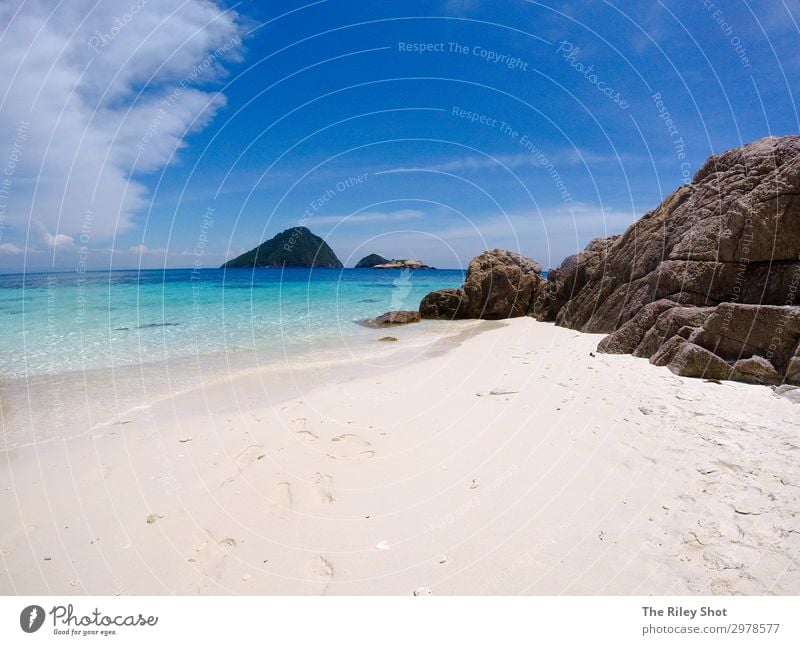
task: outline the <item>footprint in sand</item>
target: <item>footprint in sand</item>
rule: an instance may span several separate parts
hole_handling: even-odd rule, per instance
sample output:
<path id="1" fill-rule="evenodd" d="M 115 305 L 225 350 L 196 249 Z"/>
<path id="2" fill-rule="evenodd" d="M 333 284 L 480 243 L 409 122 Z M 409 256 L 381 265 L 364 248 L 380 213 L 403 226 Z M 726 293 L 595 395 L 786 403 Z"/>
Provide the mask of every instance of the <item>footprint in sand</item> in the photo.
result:
<path id="1" fill-rule="evenodd" d="M 326 474 L 318 473 L 315 477 L 313 486 L 320 504 L 332 504 L 335 500 L 329 489 L 333 481 L 332 477 Z"/>
<path id="2" fill-rule="evenodd" d="M 236 539 L 227 536 L 221 539 L 216 540 L 212 537 L 195 548 L 196 557 L 188 560 L 192 562 L 200 563 L 202 574 L 210 580 L 202 586 L 201 591 L 208 589 L 212 583 L 220 580 L 226 561 L 226 557 L 231 550 L 236 547 Z"/>
<path id="3" fill-rule="evenodd" d="M 266 455 L 263 445 L 255 444 L 244 449 L 234 457 L 234 463 L 240 472 L 256 461 L 262 460 Z"/>
<path id="4" fill-rule="evenodd" d="M 322 555 L 314 557 L 309 564 L 309 568 L 311 575 L 325 585 L 325 588 L 322 593 L 324 594 L 328 584 L 332 579 L 334 575 L 334 566 L 326 559 Z"/>
<path id="5" fill-rule="evenodd" d="M 269 497 L 269 505 L 275 509 L 288 510 L 292 508 L 293 502 L 292 492 L 290 482 L 283 481 L 275 484 Z"/>
<path id="6" fill-rule="evenodd" d="M 648 406 L 644 405 L 638 407 L 638 409 L 642 415 L 649 416 L 667 416 L 670 412 L 670 408 L 664 405 L 652 405 Z"/>
<path id="7" fill-rule="evenodd" d="M 266 455 L 263 445 L 255 444 L 249 446 L 233 457 L 233 468 L 228 469 L 229 475 L 219 484 L 219 488 L 235 481 L 240 473 L 244 471 L 250 465 L 264 459 Z"/>
<path id="8" fill-rule="evenodd" d="M 293 433 L 297 435 L 297 437 L 305 441 L 315 441 L 319 438 L 318 435 L 307 429 L 307 418 L 301 417 L 290 420 L 290 428 Z"/>
<path id="9" fill-rule="evenodd" d="M 335 450 L 327 456 L 331 458 L 360 459 L 370 459 L 375 456 L 375 452 L 369 449 L 371 446 L 370 442 L 355 434 L 349 433 L 345 433 L 332 438 L 331 441 L 337 444 Z"/>

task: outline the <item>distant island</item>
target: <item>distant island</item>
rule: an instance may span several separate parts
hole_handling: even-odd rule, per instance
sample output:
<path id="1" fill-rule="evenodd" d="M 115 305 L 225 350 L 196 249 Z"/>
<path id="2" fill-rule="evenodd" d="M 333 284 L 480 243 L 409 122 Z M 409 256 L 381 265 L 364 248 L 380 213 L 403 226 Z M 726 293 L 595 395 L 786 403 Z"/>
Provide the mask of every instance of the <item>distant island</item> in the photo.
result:
<path id="1" fill-rule="evenodd" d="M 370 254 L 359 261 L 354 268 L 395 269 L 434 269 L 436 268 L 424 264 L 420 259 L 396 259 L 388 260 L 377 254 Z"/>
<path id="2" fill-rule="evenodd" d="M 251 250 L 223 264 L 222 269 L 232 268 L 297 267 L 343 268 L 343 264 L 325 241 L 305 227 L 300 226 L 284 230 L 271 239 Z"/>
<path id="3" fill-rule="evenodd" d="M 355 267 L 356 269 L 365 268 L 372 268 L 378 265 L 385 264 L 391 261 L 377 254 L 372 253 L 366 256 L 359 260 Z"/>

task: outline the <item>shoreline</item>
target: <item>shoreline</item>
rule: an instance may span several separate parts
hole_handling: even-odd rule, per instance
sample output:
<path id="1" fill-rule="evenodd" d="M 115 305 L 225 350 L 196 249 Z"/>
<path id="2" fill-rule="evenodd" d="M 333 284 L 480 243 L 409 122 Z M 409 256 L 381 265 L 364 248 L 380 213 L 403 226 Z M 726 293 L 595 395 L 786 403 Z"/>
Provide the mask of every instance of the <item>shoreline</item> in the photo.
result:
<path id="1" fill-rule="evenodd" d="M 296 342 L 264 348 L 239 350 L 110 367 L 101 367 L 22 377 L 5 377 L 0 382 L 0 432 L 3 437 L 0 453 L 42 441 L 72 438 L 113 423 L 117 417 L 140 408 L 189 396 L 205 389 L 223 388 L 253 377 L 264 383 L 264 394 L 268 397 L 298 395 L 319 384 L 321 378 L 314 371 L 343 370 L 365 364 L 380 369 L 392 364 L 392 356 L 413 358 L 431 344 L 448 338 L 452 329 L 471 328 L 478 321 L 422 321 L 416 324 L 383 329 L 368 329 L 353 322 L 347 334 L 331 334 L 322 342 L 316 341 L 312 348 Z M 377 343 L 379 337 L 397 334 L 400 343 Z M 43 438 L 42 429 L 57 426 L 57 431 Z M 293 391 L 284 384 L 289 377 L 297 388 Z M 67 409 L 64 400 L 73 400 L 73 405 Z M 28 439 L 19 440 L 20 433 Z"/>
<path id="2" fill-rule="evenodd" d="M 592 354 L 600 338 L 524 318 L 499 321 L 471 321 L 397 365 L 331 371 L 329 380 L 279 403 L 263 398 L 263 388 L 244 379 L 217 387 L 202 387 L 182 400 L 168 400 L 131 414 L 89 436 L 7 451 L 0 462 L 0 496 L 5 521 L 0 533 L 0 592 L 7 594 L 414 594 L 794 594 L 800 589 L 800 566 L 793 560 L 800 546 L 800 519 L 790 512 L 800 506 L 800 481 L 796 473 L 796 407 L 767 388 L 726 381 L 720 385 L 679 377 L 632 356 Z"/>

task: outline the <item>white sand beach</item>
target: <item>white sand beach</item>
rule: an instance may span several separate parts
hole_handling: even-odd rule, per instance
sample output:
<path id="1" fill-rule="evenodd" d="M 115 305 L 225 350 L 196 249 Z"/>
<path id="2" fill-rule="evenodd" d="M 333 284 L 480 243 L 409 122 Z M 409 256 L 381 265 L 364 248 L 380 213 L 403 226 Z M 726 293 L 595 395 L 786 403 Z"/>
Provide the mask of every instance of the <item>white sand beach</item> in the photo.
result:
<path id="1" fill-rule="evenodd" d="M 594 353 L 599 337 L 521 318 L 499 322 L 472 321 L 437 327 L 441 335 L 424 349 L 403 347 L 408 328 L 393 328 L 395 367 L 359 365 L 328 369 L 314 384 L 285 372 L 286 397 L 266 396 L 275 379 L 250 374 L 152 403 L 74 438 L 48 441 L 5 451 L 0 460 L 0 594 L 24 594 L 776 594 L 800 594 L 800 408 L 766 387 L 683 378 L 638 358 Z"/>

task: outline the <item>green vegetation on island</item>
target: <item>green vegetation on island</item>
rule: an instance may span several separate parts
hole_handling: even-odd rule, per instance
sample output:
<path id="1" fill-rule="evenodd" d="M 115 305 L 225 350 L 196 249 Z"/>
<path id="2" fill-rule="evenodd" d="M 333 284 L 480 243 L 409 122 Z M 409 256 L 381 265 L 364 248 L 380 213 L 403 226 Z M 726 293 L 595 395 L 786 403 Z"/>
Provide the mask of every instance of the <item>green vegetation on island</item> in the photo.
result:
<path id="1" fill-rule="evenodd" d="M 221 268 L 293 267 L 343 268 L 343 264 L 325 241 L 305 227 L 300 226 L 285 230 L 253 249 L 223 264 Z"/>
<path id="2" fill-rule="evenodd" d="M 377 254 L 372 253 L 366 256 L 359 261 L 355 266 L 356 269 L 363 268 L 371 268 L 377 265 L 388 263 L 390 261 L 385 258 Z"/>

